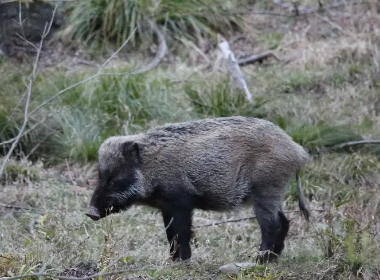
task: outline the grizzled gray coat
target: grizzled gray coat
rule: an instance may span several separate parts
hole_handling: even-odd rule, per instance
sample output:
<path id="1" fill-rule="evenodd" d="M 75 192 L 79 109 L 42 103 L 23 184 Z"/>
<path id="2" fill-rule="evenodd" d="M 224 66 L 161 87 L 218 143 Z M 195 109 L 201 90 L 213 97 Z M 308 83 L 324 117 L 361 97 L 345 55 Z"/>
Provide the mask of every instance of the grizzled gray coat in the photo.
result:
<path id="1" fill-rule="evenodd" d="M 191 258 L 191 251 L 189 243 L 192 234 L 191 225 L 192 213 L 194 209 L 225 211 L 244 205 L 253 205 L 262 233 L 262 242 L 259 250 L 273 253 L 259 257 L 259 261 L 272 260 L 281 253 L 289 227 L 289 223 L 282 210 L 282 203 L 290 180 L 296 177 L 300 208 L 308 219 L 309 214 L 304 203 L 299 181 L 299 171 L 310 160 L 307 152 L 282 130 L 269 121 L 247 117 L 206 118 L 205 119 L 156 127 L 146 133 L 128 136 L 116 136 L 108 138 L 99 148 L 99 182 L 91 200 L 89 210 L 86 214 L 95 221 L 112 213 L 116 213 L 129 207 L 133 204 L 142 204 L 151 206 L 161 210 L 170 246 L 170 251 L 174 260 L 185 260 Z"/>

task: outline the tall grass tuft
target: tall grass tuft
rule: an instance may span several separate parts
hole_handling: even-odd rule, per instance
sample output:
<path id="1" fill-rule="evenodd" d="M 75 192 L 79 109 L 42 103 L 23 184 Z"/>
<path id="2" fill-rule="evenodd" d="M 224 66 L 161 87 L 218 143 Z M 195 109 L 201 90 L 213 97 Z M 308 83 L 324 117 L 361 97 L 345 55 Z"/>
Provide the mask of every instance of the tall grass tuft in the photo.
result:
<path id="1" fill-rule="evenodd" d="M 213 36 L 216 32 L 220 32 L 224 34 L 240 27 L 242 23 L 241 17 L 229 11 L 240 3 L 235 0 L 222 1 L 220 0 L 196 0 L 192 1 L 180 0 L 167 0 L 159 1 L 137 0 L 84 0 L 79 2 L 67 3 L 66 8 L 69 15 L 68 24 L 62 34 L 62 38 L 68 42 L 83 42 L 94 50 L 106 47 L 109 43 L 119 45 L 131 35 L 131 42 L 134 47 L 143 43 L 149 45 L 153 42 L 154 34 L 152 23 L 156 23 L 160 25 L 166 24 L 166 36 L 169 42 L 174 39 L 182 37 L 192 40 L 199 40 L 206 37 Z M 136 27 L 138 31 L 132 33 Z"/>

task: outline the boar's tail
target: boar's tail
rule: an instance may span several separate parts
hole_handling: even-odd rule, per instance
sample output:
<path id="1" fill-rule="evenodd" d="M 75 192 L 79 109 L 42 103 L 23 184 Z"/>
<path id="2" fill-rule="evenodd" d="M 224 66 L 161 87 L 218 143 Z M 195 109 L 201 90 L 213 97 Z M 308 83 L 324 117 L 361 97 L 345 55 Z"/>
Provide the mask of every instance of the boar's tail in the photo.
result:
<path id="1" fill-rule="evenodd" d="M 301 188 L 300 177 L 300 170 L 299 168 L 296 172 L 297 189 L 297 193 L 299 201 L 299 205 L 300 209 L 304 215 L 306 220 L 308 221 L 309 219 L 310 213 L 305 204 L 304 199 L 305 201 L 304 197 L 303 192 Z"/>

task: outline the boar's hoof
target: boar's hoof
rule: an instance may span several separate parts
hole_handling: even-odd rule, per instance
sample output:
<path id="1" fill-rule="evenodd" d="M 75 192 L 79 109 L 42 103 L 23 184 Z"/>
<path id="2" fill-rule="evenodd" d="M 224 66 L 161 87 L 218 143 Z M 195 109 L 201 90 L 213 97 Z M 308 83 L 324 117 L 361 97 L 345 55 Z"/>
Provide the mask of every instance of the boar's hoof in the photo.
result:
<path id="1" fill-rule="evenodd" d="M 173 262 L 189 262 L 191 258 L 192 257 L 188 255 L 182 256 L 180 256 L 176 251 L 176 254 L 172 255 L 171 258 Z"/>
<path id="2" fill-rule="evenodd" d="M 180 257 L 177 257 L 172 259 L 174 261 L 172 262 L 179 263 L 186 263 L 190 262 L 190 259 L 192 258 L 181 259 Z"/>
<path id="3" fill-rule="evenodd" d="M 264 252 L 259 252 L 259 254 L 256 258 L 256 262 L 262 265 L 266 265 L 265 264 L 274 262 L 278 259 L 278 255 L 271 251 L 262 251 Z"/>

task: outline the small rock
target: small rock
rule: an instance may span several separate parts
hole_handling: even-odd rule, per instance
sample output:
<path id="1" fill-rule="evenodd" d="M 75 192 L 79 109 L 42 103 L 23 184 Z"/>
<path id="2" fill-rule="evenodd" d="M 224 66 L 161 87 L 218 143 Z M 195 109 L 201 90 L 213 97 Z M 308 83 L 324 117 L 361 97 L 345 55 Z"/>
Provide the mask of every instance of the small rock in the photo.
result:
<path id="1" fill-rule="evenodd" d="M 245 268 L 257 265 L 254 263 L 248 262 L 245 262 L 241 263 L 232 263 L 224 265 L 219 268 L 219 271 L 225 274 L 236 275 L 238 275 L 239 271 L 241 268 Z"/>
<path id="2" fill-rule="evenodd" d="M 235 263 L 235 265 L 239 268 L 245 268 L 253 266 L 257 265 L 256 264 L 251 262 L 244 262 L 242 263 Z"/>
<path id="3" fill-rule="evenodd" d="M 237 275 L 239 271 L 237 267 L 234 263 L 232 263 L 224 265 L 219 268 L 219 271 L 225 274 L 236 275 Z"/>

